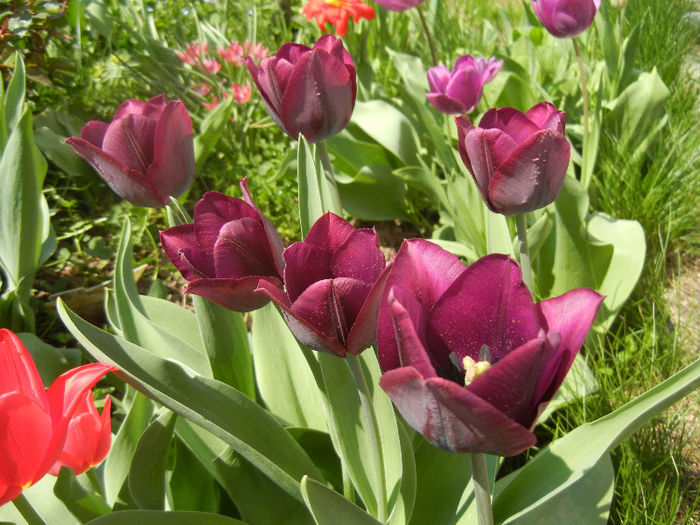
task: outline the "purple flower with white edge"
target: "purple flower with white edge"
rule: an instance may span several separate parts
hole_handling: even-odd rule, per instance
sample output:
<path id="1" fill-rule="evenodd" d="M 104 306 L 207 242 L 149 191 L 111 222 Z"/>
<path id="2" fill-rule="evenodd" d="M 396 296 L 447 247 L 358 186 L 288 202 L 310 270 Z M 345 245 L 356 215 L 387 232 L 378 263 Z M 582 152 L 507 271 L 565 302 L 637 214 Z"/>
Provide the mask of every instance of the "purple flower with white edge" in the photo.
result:
<path id="1" fill-rule="evenodd" d="M 136 205 L 150 207 L 161 207 L 168 203 L 170 196 L 178 197 L 191 185 L 195 171 L 192 121 L 182 101 L 178 100 L 168 102 L 163 94 L 146 101 L 129 100 L 120 105 L 109 124 L 98 121 L 90 121 L 81 129 L 81 137 L 70 137 L 65 141 L 96 170 L 114 192 L 126 200 Z"/>
<path id="2" fill-rule="evenodd" d="M 515 261 L 504 255 L 487 255 L 466 268 L 455 256 L 426 240 L 406 240 L 394 260 L 380 308 L 377 333 L 378 358 L 383 374 L 379 383 L 409 424 L 435 446 L 451 452 L 484 453 L 508 456 L 518 454 L 537 443 L 532 430 L 538 417 L 561 385 L 595 318 L 603 297 L 591 289 L 581 288 L 535 304 Z"/>
<path id="3" fill-rule="evenodd" d="M 428 80 L 431 91 L 425 95 L 435 108 L 443 113 L 453 115 L 460 115 L 470 113 L 475 109 L 483 94 L 483 87 L 487 82 L 491 81 L 500 70 L 503 64 L 502 60 L 479 58 L 474 58 L 469 55 L 462 55 L 456 60 L 454 68 L 450 71 L 443 65 L 433 67 L 428 70 Z"/>
<path id="4" fill-rule="evenodd" d="M 290 329 L 300 342 L 313 349 L 345 357 L 347 352 L 357 355 L 375 341 L 377 316 L 385 279 L 388 274 L 384 258 L 379 246 L 378 237 L 374 229 L 357 229 L 335 214 L 328 212 L 319 218 L 310 229 L 304 241 L 292 244 L 283 253 L 285 265 L 284 274 L 285 291 L 281 290 L 274 284 L 261 279 L 259 289 L 265 292 L 280 307 Z"/>
<path id="5" fill-rule="evenodd" d="M 168 257 L 189 282 L 183 291 L 201 296 L 228 309 L 244 312 L 259 308 L 269 302 L 268 296 L 257 290 L 259 279 L 265 279 L 269 286 L 281 288 L 284 263 L 282 258 L 283 242 L 274 227 L 253 202 L 244 177 L 240 182 L 243 199 L 238 199 L 216 192 L 207 192 L 195 206 L 193 223 L 171 227 L 160 233 L 161 242 Z"/>
<path id="6" fill-rule="evenodd" d="M 553 36 L 560 38 L 567 38 L 576 36 L 589 28 L 601 4 L 601 0 L 533 0 L 532 5 L 536 15 L 540 21 Z"/>

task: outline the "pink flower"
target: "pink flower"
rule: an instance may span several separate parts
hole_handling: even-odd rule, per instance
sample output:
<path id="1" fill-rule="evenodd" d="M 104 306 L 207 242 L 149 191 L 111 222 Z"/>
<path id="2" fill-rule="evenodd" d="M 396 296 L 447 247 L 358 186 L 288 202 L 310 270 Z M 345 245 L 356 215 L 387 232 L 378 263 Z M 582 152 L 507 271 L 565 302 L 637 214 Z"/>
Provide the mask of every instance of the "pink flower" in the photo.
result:
<path id="1" fill-rule="evenodd" d="M 197 42 L 193 42 L 188 44 L 184 52 L 177 52 L 176 55 L 181 61 L 191 65 L 194 65 L 197 59 L 202 55 L 208 53 L 208 44 L 206 43 L 201 44 Z"/>
<path id="2" fill-rule="evenodd" d="M 242 86 L 234 83 L 232 91 L 235 102 L 239 104 L 247 103 L 250 99 L 251 95 L 251 86 L 250 82 L 246 82 L 246 84 Z"/>
<path id="3" fill-rule="evenodd" d="M 601 0 L 534 0 L 532 4 L 534 11 L 540 21 L 553 36 L 560 38 L 574 37 L 589 28 L 601 4 Z"/>
<path id="4" fill-rule="evenodd" d="M 231 41 L 229 45 L 225 48 L 218 48 L 217 50 L 221 56 L 224 61 L 231 65 L 238 66 L 242 65 L 243 61 L 242 59 L 245 54 L 247 54 L 242 46 L 237 42 Z"/>
<path id="5" fill-rule="evenodd" d="M 217 74 L 221 70 L 221 66 L 215 58 L 210 58 L 199 61 L 198 60 L 198 64 L 202 70 L 209 73 L 213 75 Z"/>

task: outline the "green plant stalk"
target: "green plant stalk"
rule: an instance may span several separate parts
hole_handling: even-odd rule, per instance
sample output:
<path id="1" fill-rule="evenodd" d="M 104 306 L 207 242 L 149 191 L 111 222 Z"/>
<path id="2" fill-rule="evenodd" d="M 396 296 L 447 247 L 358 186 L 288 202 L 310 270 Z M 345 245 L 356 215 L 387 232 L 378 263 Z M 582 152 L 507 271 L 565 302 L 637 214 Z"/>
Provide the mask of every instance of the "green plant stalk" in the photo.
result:
<path id="1" fill-rule="evenodd" d="M 171 196 L 170 201 L 165 208 L 167 217 L 167 221 L 170 227 L 191 223 L 193 221 L 185 209 L 175 198 Z"/>
<path id="2" fill-rule="evenodd" d="M 27 523 L 29 525 L 47 525 L 24 496 L 23 492 L 12 501 L 18 511 Z"/>
<path id="3" fill-rule="evenodd" d="M 582 167 L 581 171 L 582 175 L 582 183 L 584 188 L 588 189 L 591 179 L 592 171 L 592 167 L 586 166 L 588 157 L 589 141 L 589 97 L 583 60 L 581 50 L 577 38 L 572 38 L 578 66 L 582 89 L 583 101 L 583 128 L 582 151 Z"/>
<path id="4" fill-rule="evenodd" d="M 426 20 L 424 15 L 419 4 L 416 7 L 428 42 L 431 55 L 432 65 L 437 66 L 438 65 L 437 56 L 434 43 Z"/>
<path id="5" fill-rule="evenodd" d="M 493 515 L 489 485 L 489 479 L 485 454 L 481 453 L 472 453 L 470 456 L 472 471 L 472 476 L 478 520 L 478 525 L 494 525 Z"/>
<path id="6" fill-rule="evenodd" d="M 527 236 L 527 229 L 526 214 L 520 214 L 515 217 L 518 239 L 518 243 L 520 258 L 520 263 L 523 280 L 532 294 L 534 292 L 532 279 L 531 264 Z"/>
<path id="7" fill-rule="evenodd" d="M 369 389 L 366 378 L 363 371 L 359 356 L 348 353 L 346 358 L 359 394 L 364 416 L 371 445 L 371 453 L 373 458 L 373 462 L 377 469 L 379 475 L 380 485 L 380 492 L 377 496 L 377 519 L 383 523 L 387 520 L 387 508 L 386 479 L 384 462 L 379 435 L 379 428 L 377 418 L 373 408 Z"/>
<path id="8" fill-rule="evenodd" d="M 326 185 L 331 201 L 330 205 L 330 209 L 326 210 L 342 216 L 342 207 L 336 181 L 333 168 L 330 159 L 326 143 L 323 141 L 316 144 L 317 150 L 326 176 L 324 181 Z"/>

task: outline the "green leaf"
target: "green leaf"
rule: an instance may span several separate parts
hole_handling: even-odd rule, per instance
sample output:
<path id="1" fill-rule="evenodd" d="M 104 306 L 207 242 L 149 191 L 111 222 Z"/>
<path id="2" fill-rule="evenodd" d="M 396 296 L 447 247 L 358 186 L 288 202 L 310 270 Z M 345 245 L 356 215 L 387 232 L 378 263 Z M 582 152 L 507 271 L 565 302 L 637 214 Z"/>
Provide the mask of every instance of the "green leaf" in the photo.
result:
<path id="1" fill-rule="evenodd" d="M 76 367 L 80 365 L 82 361 L 82 356 L 80 350 L 73 348 L 56 348 L 40 340 L 35 334 L 26 332 L 21 332 L 16 334 L 30 353 L 44 384 L 47 389 L 59 375 L 68 370 Z"/>
<path id="2" fill-rule="evenodd" d="M 23 494 L 37 513 L 38 513 L 47 525 L 76 525 L 77 519 L 68 509 L 61 500 L 54 495 L 53 490 L 56 479 L 52 476 L 46 475 L 35 484 L 27 489 L 23 490 Z M 24 525 L 26 522 L 13 505 L 9 503 L 4 505 L 0 506 L 0 521 L 9 523 L 15 525 L 20 524 Z"/>
<path id="3" fill-rule="evenodd" d="M 376 525 L 380 523 L 366 512 L 349 501 L 341 495 L 305 475 L 301 482 L 301 488 L 304 499 L 314 518 L 316 525 L 334 525 L 340 523 L 350 525 Z"/>
<path id="4" fill-rule="evenodd" d="M 389 167 L 380 165 L 369 165 L 363 167 L 351 176 L 337 176 L 338 187 L 343 208 L 351 215 L 359 219 L 376 221 L 387 220 L 409 220 L 410 216 L 407 212 L 407 208 L 404 184 L 400 178 L 395 175 Z"/>
<path id="5" fill-rule="evenodd" d="M 260 394 L 267 407 L 275 414 L 294 426 L 312 428 L 327 432 L 327 427 L 323 411 L 318 409 L 324 404 L 323 394 L 317 386 L 308 363 L 298 343 L 290 331 L 276 307 L 271 303 L 260 309 L 252 312 L 252 341 L 255 373 Z"/>
<path id="6" fill-rule="evenodd" d="M 12 133 L 15 128 L 19 127 L 19 123 L 23 115 L 25 108 L 25 82 L 26 76 L 24 63 L 19 52 L 15 57 L 17 57 L 16 65 L 6 91 L 3 102 L 4 112 L 4 128 L 2 131 L 2 141 L 0 145 L 5 146 L 7 139 Z"/>
<path id="7" fill-rule="evenodd" d="M 323 201 L 324 197 L 322 190 L 322 177 L 324 177 L 323 170 L 316 158 L 316 147 L 310 147 L 303 135 L 299 135 L 297 166 L 299 210 L 302 238 L 304 238 L 316 220 L 322 216 L 327 208 Z"/>
<path id="8" fill-rule="evenodd" d="M 109 514 L 88 522 L 86 525 L 123 525 L 127 523 L 130 525 L 190 525 L 194 524 L 201 525 L 246 525 L 245 522 L 232 518 L 218 514 L 188 511 L 165 511 L 143 510 L 124 510 Z"/>
<path id="9" fill-rule="evenodd" d="M 202 463 L 179 438 L 175 443 L 175 463 L 168 483 L 170 496 L 173 510 L 182 510 L 215 512 L 219 509 L 220 501 L 220 492 L 215 480 Z"/>
<path id="10" fill-rule="evenodd" d="M 547 420 L 552 413 L 559 408 L 576 399 L 582 398 L 592 394 L 598 390 L 598 384 L 594 374 L 586 363 L 584 355 L 578 352 L 571 367 L 560 387 L 545 409 L 540 415 L 537 421 L 540 424 Z"/>
<path id="11" fill-rule="evenodd" d="M 53 489 L 54 495 L 62 501 L 70 511 L 73 514 L 83 522 L 90 520 L 110 512 L 111 508 L 107 504 L 102 497 L 98 495 L 90 485 L 89 481 L 85 480 L 86 476 L 76 477 L 71 469 L 65 466 L 61 468 Z M 80 478 L 86 481 L 84 486 L 80 483 Z"/>
<path id="12" fill-rule="evenodd" d="M 199 375 L 170 359 L 165 359 L 125 340 L 96 328 L 78 317 L 59 300 L 57 307 L 60 316 L 66 326 L 93 357 L 102 362 L 113 364 L 121 369 L 126 381 L 175 412 L 198 424 L 229 444 L 238 453 L 248 460 L 293 497 L 301 499 L 298 482 L 304 474 L 311 473 L 317 478 L 321 477 L 314 465 L 298 444 L 284 429 L 273 416 L 238 391 L 224 383 Z"/>
<path id="13" fill-rule="evenodd" d="M 287 427 L 287 431 L 295 438 L 313 460 L 328 482 L 330 487 L 339 490 L 343 490 L 343 477 L 341 461 L 335 451 L 330 435 L 326 432 L 310 428 L 298 427 Z"/>
<path id="14" fill-rule="evenodd" d="M 196 170 L 201 170 L 210 154 L 214 151 L 215 147 L 227 126 L 233 111 L 234 103 L 234 97 L 230 97 L 215 108 L 209 112 L 202 122 L 200 128 L 200 132 L 194 139 L 194 146 Z"/>
<path id="15" fill-rule="evenodd" d="M 494 517 L 497 523 L 527 512 L 533 512 L 535 507 L 545 505 L 583 477 L 589 471 L 613 448 L 671 405 L 700 386 L 700 359 L 665 381 L 607 415 L 593 422 L 582 425 L 544 448 L 530 462 L 510 476 L 498 481 L 494 497 Z"/>
<path id="16" fill-rule="evenodd" d="M 129 490 L 133 499 L 140 508 L 152 510 L 163 510 L 165 502 L 166 474 L 166 469 L 169 450 L 177 417 L 172 411 L 166 409 L 163 413 L 148 426 L 139 440 L 131 461 L 128 478 Z"/>

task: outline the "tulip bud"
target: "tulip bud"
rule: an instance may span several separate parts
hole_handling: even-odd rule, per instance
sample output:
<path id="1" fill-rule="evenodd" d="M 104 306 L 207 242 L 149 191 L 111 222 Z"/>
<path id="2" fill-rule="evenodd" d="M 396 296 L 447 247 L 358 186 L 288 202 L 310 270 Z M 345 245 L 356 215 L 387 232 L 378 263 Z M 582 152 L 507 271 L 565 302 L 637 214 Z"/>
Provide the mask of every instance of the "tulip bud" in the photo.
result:
<path id="1" fill-rule="evenodd" d="M 601 0 L 533 0 L 532 5 L 536 15 L 540 21 L 553 36 L 560 38 L 574 37 L 589 28 L 600 6 Z"/>
<path id="2" fill-rule="evenodd" d="M 621 10 L 625 8 L 627 4 L 627 0 L 610 0 L 611 6 L 616 9 Z"/>

